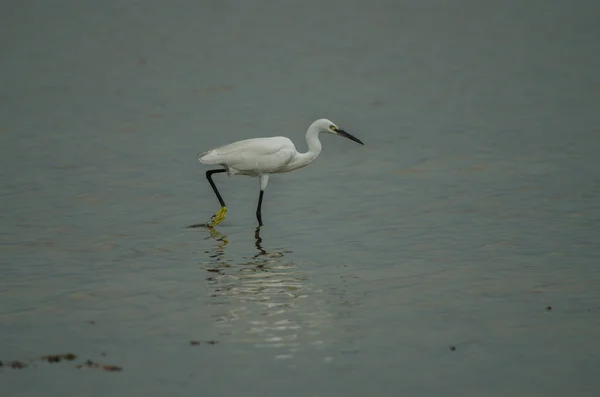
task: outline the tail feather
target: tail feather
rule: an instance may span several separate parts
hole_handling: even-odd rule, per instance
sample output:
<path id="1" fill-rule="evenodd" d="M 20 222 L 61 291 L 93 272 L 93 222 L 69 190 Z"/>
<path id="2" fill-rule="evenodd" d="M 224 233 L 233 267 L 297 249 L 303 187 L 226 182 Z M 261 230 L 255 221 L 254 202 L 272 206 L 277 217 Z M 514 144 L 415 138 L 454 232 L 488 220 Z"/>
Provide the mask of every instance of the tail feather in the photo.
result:
<path id="1" fill-rule="evenodd" d="M 212 151 L 207 151 L 199 154 L 198 157 L 199 161 L 203 163 L 206 163 L 206 160 L 209 160 L 205 157 L 208 156 L 211 152 Z"/>

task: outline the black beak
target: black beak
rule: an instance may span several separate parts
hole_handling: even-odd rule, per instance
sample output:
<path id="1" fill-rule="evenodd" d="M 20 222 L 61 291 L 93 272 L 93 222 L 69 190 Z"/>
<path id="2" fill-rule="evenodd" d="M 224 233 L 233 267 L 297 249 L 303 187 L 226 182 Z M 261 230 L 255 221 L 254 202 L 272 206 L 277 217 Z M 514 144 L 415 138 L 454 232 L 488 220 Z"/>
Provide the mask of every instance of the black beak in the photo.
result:
<path id="1" fill-rule="evenodd" d="M 337 132 L 339 136 L 345 137 L 358 143 L 362 145 L 364 145 L 364 143 L 360 140 L 354 136 L 344 130 L 338 129 Z"/>

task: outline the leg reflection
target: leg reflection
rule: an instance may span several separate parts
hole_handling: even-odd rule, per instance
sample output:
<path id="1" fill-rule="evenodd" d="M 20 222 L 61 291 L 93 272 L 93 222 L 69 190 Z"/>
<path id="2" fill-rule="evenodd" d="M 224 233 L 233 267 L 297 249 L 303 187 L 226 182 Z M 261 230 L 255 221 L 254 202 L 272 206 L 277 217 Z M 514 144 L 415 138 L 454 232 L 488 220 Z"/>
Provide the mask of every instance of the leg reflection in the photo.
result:
<path id="1" fill-rule="evenodd" d="M 255 255 L 254 254 L 254 258 L 258 258 L 257 257 L 262 255 L 266 255 L 267 253 L 262 246 L 262 239 L 260 235 L 260 226 L 256 228 L 255 233 L 255 245 L 259 253 Z"/>
<path id="2" fill-rule="evenodd" d="M 230 234 L 232 239 L 237 238 L 233 247 L 229 246 L 225 255 L 227 237 L 215 231 L 209 238 L 214 238 L 217 244 L 208 252 L 212 254 L 203 265 L 209 273 L 206 278 L 208 291 L 207 304 L 202 310 L 206 311 L 218 333 L 236 342 L 248 344 L 254 348 L 271 349 L 274 357 L 285 357 L 291 360 L 300 350 L 319 349 L 328 341 L 322 335 L 322 329 L 331 327 L 331 314 L 328 310 L 320 288 L 313 287 L 310 276 L 287 256 L 291 251 L 269 246 L 269 236 L 261 237 L 261 228 L 255 228 L 254 233 L 254 250 L 251 245 L 250 229 L 245 234 Z M 246 256 L 240 255 L 240 250 L 249 249 L 253 251 Z"/>
<path id="3" fill-rule="evenodd" d="M 225 259 L 225 248 L 229 242 L 226 235 L 224 235 L 213 228 L 209 228 L 210 234 L 206 239 L 212 238 L 216 241 L 216 245 L 212 250 L 208 252 L 210 258 L 217 260 L 216 267 L 222 264 L 221 260 Z"/>

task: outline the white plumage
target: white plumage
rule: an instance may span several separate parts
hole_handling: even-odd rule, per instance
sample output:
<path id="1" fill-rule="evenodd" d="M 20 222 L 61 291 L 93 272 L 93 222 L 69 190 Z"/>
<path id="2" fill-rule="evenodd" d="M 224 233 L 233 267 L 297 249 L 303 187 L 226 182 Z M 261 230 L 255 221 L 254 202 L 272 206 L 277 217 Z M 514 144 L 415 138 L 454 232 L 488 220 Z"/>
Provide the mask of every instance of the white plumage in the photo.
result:
<path id="1" fill-rule="evenodd" d="M 330 133 L 348 138 L 358 143 L 363 144 L 360 140 L 338 127 L 328 119 L 318 119 L 310 125 L 306 133 L 307 152 L 303 153 L 298 152 L 293 142 L 285 137 L 256 138 L 239 141 L 199 154 L 199 161 L 204 164 L 221 166 L 223 168 L 207 171 L 206 175 L 222 207 L 211 219 L 207 226 L 212 227 L 225 220 L 227 209 L 225 203 L 212 179 L 212 174 L 226 172 L 230 175 L 243 175 L 260 177 L 261 188 L 256 215 L 260 226 L 262 226 L 261 211 L 262 199 L 270 174 L 288 172 L 305 166 L 313 162 L 321 152 L 322 146 L 318 137 L 319 133 Z"/>
<path id="2" fill-rule="evenodd" d="M 283 137 L 272 137 L 270 138 L 257 138 L 244 140 L 232 143 L 206 152 L 199 155 L 199 161 L 205 164 L 212 165 L 220 165 L 226 168 L 229 175 L 239 174 L 253 176 L 258 176 L 265 174 L 284 172 L 285 167 L 293 158 L 297 152 L 294 144 L 289 138 Z"/>

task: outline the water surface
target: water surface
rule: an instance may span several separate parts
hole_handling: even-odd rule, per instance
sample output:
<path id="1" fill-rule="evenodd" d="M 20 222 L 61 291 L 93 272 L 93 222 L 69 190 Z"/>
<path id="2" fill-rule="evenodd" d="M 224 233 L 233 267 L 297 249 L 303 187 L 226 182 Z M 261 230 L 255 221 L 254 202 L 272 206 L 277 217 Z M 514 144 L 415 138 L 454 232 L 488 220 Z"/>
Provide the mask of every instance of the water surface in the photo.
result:
<path id="1" fill-rule="evenodd" d="M 596 152 L 600 144 L 598 10 L 594 2 L 384 1 L 256 2 L 64 1 L 5 4 L 0 22 L 0 361 L 24 361 L 26 369 L 0 368 L 2 396 L 75 395 L 210 396 L 398 396 L 593 396 L 598 388 L 600 305 L 599 281 L 600 164 Z M 303 132 L 318 117 L 328 117 L 365 142 L 365 146 L 331 136 L 322 137 L 324 152 L 311 167 L 271 178 L 263 206 L 264 227 L 256 235 L 254 213 L 259 187 L 258 179 L 220 175 L 214 177 L 229 207 L 229 218 L 215 232 L 186 225 L 207 221 L 219 207 L 196 154 L 221 144 L 256 136 L 287 135 L 304 151 Z M 74 367 L 87 360 L 123 367 L 121 373 Z M 75 362 L 44 363 L 40 355 L 77 353 Z"/>

